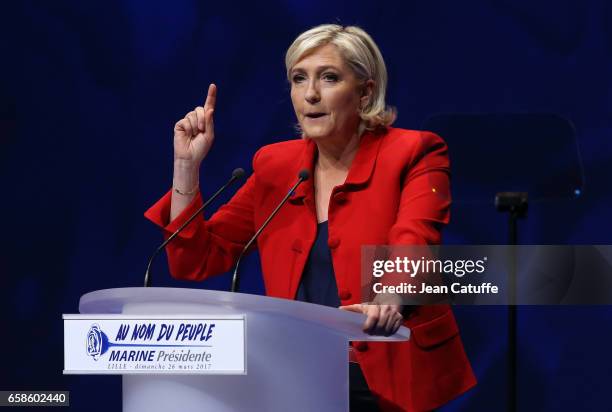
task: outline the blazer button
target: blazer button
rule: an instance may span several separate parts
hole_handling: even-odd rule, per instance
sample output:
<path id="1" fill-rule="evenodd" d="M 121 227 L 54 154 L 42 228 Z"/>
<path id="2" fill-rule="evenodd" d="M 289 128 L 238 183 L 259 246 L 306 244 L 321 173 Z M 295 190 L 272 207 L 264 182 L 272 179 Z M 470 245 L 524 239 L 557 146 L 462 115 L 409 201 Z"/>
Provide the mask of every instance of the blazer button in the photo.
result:
<path id="1" fill-rule="evenodd" d="M 348 199 L 346 193 L 342 192 L 337 192 L 334 196 L 333 198 L 336 203 L 338 204 L 342 204 L 346 203 Z"/>
<path id="2" fill-rule="evenodd" d="M 295 239 L 291 247 L 292 250 L 298 253 L 302 253 L 302 243 L 300 239 Z"/>
<path id="3" fill-rule="evenodd" d="M 340 239 L 336 238 L 329 238 L 328 243 L 328 245 L 330 249 L 334 249 L 338 247 L 340 243 Z"/>
<path id="4" fill-rule="evenodd" d="M 356 350 L 360 352 L 364 352 L 368 350 L 368 346 L 367 342 L 362 341 L 358 341 L 353 343 L 355 344 L 353 345 Z"/>
<path id="5" fill-rule="evenodd" d="M 340 300 L 347 300 L 351 298 L 352 297 L 352 293 L 351 295 L 350 291 L 344 289 L 340 291 L 338 296 Z"/>

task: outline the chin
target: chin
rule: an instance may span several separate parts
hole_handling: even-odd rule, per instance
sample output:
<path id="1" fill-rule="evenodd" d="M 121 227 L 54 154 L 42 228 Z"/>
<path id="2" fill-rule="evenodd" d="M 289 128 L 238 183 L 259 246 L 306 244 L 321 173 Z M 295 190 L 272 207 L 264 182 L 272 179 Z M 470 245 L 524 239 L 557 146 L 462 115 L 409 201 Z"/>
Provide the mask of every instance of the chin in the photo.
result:
<path id="1" fill-rule="evenodd" d="M 323 130 L 318 128 L 302 128 L 303 132 L 303 134 L 307 137 L 311 139 L 321 139 L 326 137 L 330 134 L 327 130 Z"/>

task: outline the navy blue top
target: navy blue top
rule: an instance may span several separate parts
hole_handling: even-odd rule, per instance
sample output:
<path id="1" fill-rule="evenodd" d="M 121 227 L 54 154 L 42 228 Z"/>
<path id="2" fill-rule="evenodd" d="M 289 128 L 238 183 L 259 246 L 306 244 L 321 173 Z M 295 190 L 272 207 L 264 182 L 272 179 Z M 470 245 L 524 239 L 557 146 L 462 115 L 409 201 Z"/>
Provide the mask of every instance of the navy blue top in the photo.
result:
<path id="1" fill-rule="evenodd" d="M 296 296 L 297 300 L 334 307 L 340 307 L 340 302 L 335 277 L 330 250 L 328 244 L 328 226 L 327 221 L 318 224 L 317 231 L 317 236 L 308 258 L 298 289 Z"/>

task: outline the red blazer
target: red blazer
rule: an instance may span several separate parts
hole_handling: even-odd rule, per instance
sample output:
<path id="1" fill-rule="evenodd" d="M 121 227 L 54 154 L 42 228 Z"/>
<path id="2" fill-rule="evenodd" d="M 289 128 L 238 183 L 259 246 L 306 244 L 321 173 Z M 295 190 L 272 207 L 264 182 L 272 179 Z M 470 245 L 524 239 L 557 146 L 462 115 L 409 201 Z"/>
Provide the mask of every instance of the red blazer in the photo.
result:
<path id="1" fill-rule="evenodd" d="M 436 134 L 388 128 L 378 133 L 366 132 L 363 136 L 345 183 L 334 188 L 330 199 L 328 217 L 329 242 L 340 299 L 343 305 L 360 303 L 360 245 L 391 244 L 438 244 L 441 240 L 440 230 L 450 219 L 449 164 L 446 145 Z M 381 409 L 388 411 L 422 411 L 436 408 L 474 386 L 476 381 L 464 350 L 454 316 L 447 305 L 417 307 L 404 323 L 412 330 L 411 341 L 398 343 L 360 342 L 354 344 L 356 355 L 371 391 L 378 396 Z M 171 274 L 178 279 L 199 280 L 230 270 L 242 248 L 294 183 L 299 170 L 308 169 L 312 174 L 317 152 L 312 140 L 292 140 L 262 147 L 253 158 L 253 173 L 227 204 L 223 206 L 208 220 L 196 219 L 167 249 Z M 302 183 L 257 240 L 267 295 L 294 300 L 307 258 L 316 236 L 317 225 L 313 179 Z M 169 225 L 170 193 L 168 193 L 146 212 L 145 216 L 165 229 L 166 237 L 179 227 L 203 202 L 199 196 Z"/>

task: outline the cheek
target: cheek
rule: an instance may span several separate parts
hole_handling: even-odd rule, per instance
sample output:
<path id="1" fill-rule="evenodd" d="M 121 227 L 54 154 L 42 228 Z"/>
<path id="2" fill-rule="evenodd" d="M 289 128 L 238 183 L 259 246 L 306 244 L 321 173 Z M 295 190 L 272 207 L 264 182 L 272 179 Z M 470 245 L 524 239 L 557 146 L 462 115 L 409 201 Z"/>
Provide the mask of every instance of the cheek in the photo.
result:
<path id="1" fill-rule="evenodd" d="M 345 117 L 352 117 L 358 114 L 359 100 L 359 96 L 352 91 L 347 91 L 343 93 L 338 93 L 333 96 L 330 96 L 330 103 L 332 103 L 336 113 L 340 116 Z"/>
<path id="2" fill-rule="evenodd" d="M 301 100 L 299 98 L 294 90 L 292 90 L 290 94 L 291 99 L 294 110 L 296 113 L 296 114 L 301 110 L 299 110 L 301 106 L 300 105 Z"/>

